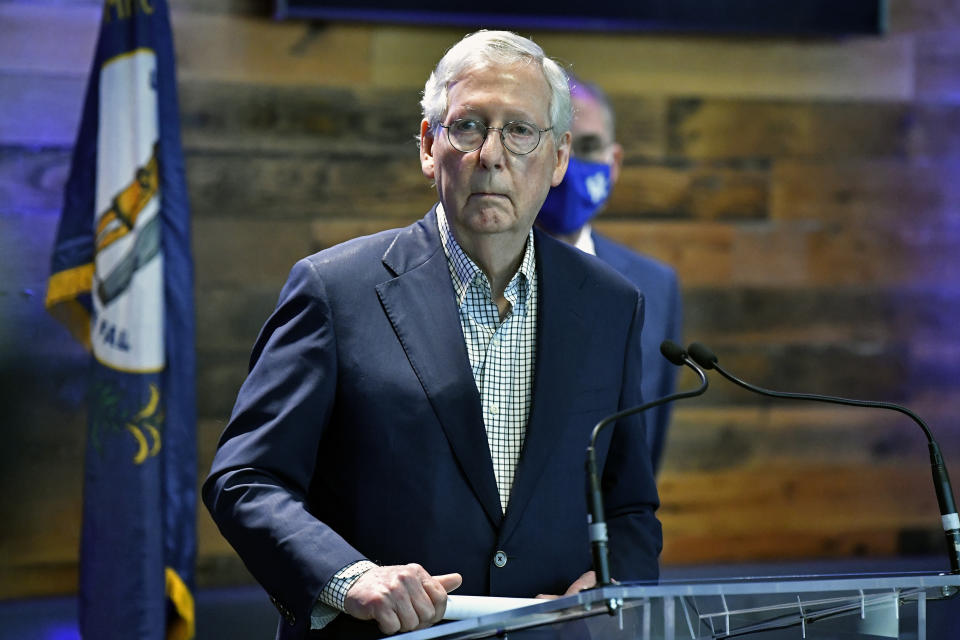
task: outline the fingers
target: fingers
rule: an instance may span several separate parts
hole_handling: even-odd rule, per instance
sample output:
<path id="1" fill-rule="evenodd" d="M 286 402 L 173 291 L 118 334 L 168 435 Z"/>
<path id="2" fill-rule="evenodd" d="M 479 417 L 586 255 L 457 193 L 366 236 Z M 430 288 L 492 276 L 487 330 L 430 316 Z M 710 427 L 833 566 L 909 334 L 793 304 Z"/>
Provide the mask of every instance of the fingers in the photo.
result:
<path id="1" fill-rule="evenodd" d="M 422 574 L 417 579 L 405 583 L 408 592 L 411 609 L 414 615 L 405 621 L 412 625 L 410 628 L 417 629 L 426 627 L 435 623 L 440 619 L 437 615 L 437 597 L 441 603 L 445 601 L 446 594 L 431 576 L 421 569 Z"/>
<path id="2" fill-rule="evenodd" d="M 399 566 L 378 567 L 362 575 L 350 588 L 344 602 L 344 612 L 359 619 L 375 621 L 383 633 L 388 634 L 427 627 L 441 620 L 445 611 L 447 592 L 459 586 L 462 580 L 459 574 L 448 574 L 434 578 L 417 564 Z"/>
<path id="3" fill-rule="evenodd" d="M 378 611 L 372 618 L 377 624 L 380 630 L 388 636 L 403 630 L 403 625 L 401 620 L 393 610 L 384 608 L 382 611 Z"/>
<path id="4" fill-rule="evenodd" d="M 583 590 L 595 587 L 597 583 L 596 580 L 596 576 L 595 572 L 591 570 L 581 575 L 567 590 L 563 595 L 573 595 Z"/>
<path id="5" fill-rule="evenodd" d="M 458 573 L 454 573 L 450 574 L 445 574 L 434 577 L 442 586 L 446 593 L 451 592 L 459 587 L 462 583 L 462 576 Z"/>
<path id="6" fill-rule="evenodd" d="M 462 576 L 456 573 L 435 576 L 423 583 L 425 589 L 435 607 L 435 614 L 430 624 L 434 624 L 442 620 L 445 614 L 448 593 L 458 588 L 462 583 Z"/>
<path id="7" fill-rule="evenodd" d="M 430 601 L 433 611 L 427 622 L 424 626 L 429 626 L 442 620 L 446 607 L 446 596 L 447 592 L 440 581 L 432 577 L 431 579 L 423 581 L 423 588 Z"/>
<path id="8" fill-rule="evenodd" d="M 596 577 L 595 572 L 591 570 L 583 574 L 573 582 L 562 596 L 568 596 L 576 594 L 583 590 L 592 588 L 596 586 Z M 550 600 L 559 598 L 561 596 L 546 594 L 539 594 L 535 597 L 538 599 Z"/>

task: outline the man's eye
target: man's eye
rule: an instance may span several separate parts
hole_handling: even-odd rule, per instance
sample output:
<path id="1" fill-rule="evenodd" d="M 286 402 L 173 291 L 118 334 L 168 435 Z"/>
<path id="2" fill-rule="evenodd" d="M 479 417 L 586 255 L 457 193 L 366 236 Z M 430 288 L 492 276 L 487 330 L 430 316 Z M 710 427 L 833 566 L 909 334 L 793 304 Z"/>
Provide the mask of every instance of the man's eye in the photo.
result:
<path id="1" fill-rule="evenodd" d="M 583 157 L 597 154 L 603 151 L 606 146 L 603 141 L 597 136 L 584 136 L 584 137 L 573 139 L 572 148 L 574 155 Z"/>
<path id="2" fill-rule="evenodd" d="M 508 133 L 511 135 L 519 137 L 529 137 L 535 135 L 535 130 L 532 125 L 521 122 L 509 124 Z"/>
<path id="3" fill-rule="evenodd" d="M 468 119 L 456 121 L 453 126 L 456 133 L 480 133 L 486 128 L 479 121 Z"/>

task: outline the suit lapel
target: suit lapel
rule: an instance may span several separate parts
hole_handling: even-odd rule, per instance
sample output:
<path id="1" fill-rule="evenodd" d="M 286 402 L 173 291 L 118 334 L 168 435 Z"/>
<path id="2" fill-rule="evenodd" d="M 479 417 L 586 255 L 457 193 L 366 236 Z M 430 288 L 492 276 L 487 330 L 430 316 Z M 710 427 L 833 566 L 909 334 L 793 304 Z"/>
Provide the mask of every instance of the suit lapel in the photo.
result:
<path id="1" fill-rule="evenodd" d="M 382 262 L 397 276 L 377 286 L 377 292 L 387 316 L 445 432 L 456 459 L 493 525 L 498 527 L 503 517 L 482 416 L 480 399 L 469 362 L 449 271 L 437 229 L 435 212 L 431 211 L 425 219 L 400 232 L 385 254 Z"/>
<path id="2" fill-rule="evenodd" d="M 537 351 L 531 410 L 522 453 L 517 469 L 501 538 L 506 539 L 518 523 L 535 490 L 545 465 L 562 439 L 568 424 L 569 400 L 575 397 L 580 384 L 577 374 L 583 370 L 581 364 L 587 354 L 587 341 L 583 339 L 588 329 L 588 323 L 576 301 L 583 299 L 575 293 L 584 286 L 584 274 L 573 269 L 568 262 L 559 258 L 558 252 L 564 249 L 537 231 L 538 296 Z M 584 451 L 588 443 L 583 441 Z"/>

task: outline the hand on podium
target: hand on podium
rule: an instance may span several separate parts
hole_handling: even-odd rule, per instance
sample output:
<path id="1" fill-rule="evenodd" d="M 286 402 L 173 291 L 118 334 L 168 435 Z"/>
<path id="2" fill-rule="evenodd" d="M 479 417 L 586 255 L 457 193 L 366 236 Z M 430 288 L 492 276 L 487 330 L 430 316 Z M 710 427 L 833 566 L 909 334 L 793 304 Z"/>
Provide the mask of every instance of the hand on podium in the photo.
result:
<path id="1" fill-rule="evenodd" d="M 447 593 L 459 587 L 462 582 L 462 576 L 456 573 L 432 576 L 418 564 L 377 567 L 363 574 L 350 588 L 344 601 L 344 611 L 353 617 L 363 620 L 374 620 L 384 634 L 410 631 L 431 626 L 442 619 L 446 609 Z"/>
<path id="2" fill-rule="evenodd" d="M 557 595 L 539 594 L 535 598 L 542 599 L 556 599 L 560 597 L 572 595 L 577 593 L 583 590 L 595 587 L 597 583 L 595 571 L 591 570 L 583 574 L 576 580 L 575 580 L 562 596 Z"/>

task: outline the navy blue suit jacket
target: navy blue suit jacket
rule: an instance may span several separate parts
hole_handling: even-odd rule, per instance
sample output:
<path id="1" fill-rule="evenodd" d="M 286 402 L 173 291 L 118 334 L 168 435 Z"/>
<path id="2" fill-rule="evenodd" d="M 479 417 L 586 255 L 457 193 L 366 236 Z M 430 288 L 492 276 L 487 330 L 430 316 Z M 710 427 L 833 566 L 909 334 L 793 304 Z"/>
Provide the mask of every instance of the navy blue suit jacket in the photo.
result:
<path id="1" fill-rule="evenodd" d="M 642 292 L 645 302 L 645 317 L 642 335 L 643 367 L 642 392 L 646 401 L 669 395 L 674 392 L 678 368 L 661 355 L 658 347 L 666 338 L 682 345 L 682 299 L 676 273 L 672 267 L 646 256 L 637 253 L 593 231 L 592 236 L 597 257 L 604 261 L 633 283 Z M 650 410 L 645 415 L 648 443 L 653 460 L 654 471 L 658 470 L 661 462 L 672 405 L 668 403 Z"/>
<path id="2" fill-rule="evenodd" d="M 591 565 L 586 527 L 584 453 L 593 425 L 605 416 L 640 402 L 639 354 L 644 301 L 636 289 L 600 261 L 537 232 L 535 240 L 540 300 L 533 402 L 507 513 L 501 511 L 477 390 L 468 359 L 447 264 L 433 212 L 409 227 L 351 241 L 298 261 L 255 345 L 248 374 L 203 489 L 203 498 L 220 529 L 283 613 L 277 638 L 306 638 L 310 613 L 324 585 L 337 570 L 364 557 L 384 565 L 418 562 L 431 574 L 462 573 L 462 594 L 530 597 L 539 593 L 561 593 Z M 657 579 L 662 530 L 654 514 L 658 501 L 641 419 L 624 419 L 604 433 L 599 445 L 614 578 Z M 376 637 L 376 626 L 341 615 L 316 637 L 346 638 Z M 502 549 L 509 559 L 498 568 L 492 558 Z"/>

